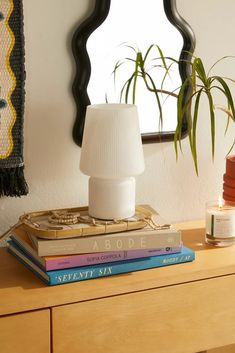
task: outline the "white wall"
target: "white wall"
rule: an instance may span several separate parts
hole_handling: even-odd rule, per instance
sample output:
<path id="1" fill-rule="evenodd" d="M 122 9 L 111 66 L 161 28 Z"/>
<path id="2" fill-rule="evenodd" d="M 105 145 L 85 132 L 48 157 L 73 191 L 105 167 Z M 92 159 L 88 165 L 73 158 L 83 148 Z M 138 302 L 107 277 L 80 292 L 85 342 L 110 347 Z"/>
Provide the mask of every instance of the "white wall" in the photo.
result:
<path id="1" fill-rule="evenodd" d="M 25 132 L 25 172 L 30 191 L 28 196 L 20 198 L 0 198 L 0 234 L 16 222 L 21 214 L 34 210 L 87 205 L 87 177 L 81 174 L 79 167 L 80 148 L 74 144 L 71 135 L 75 114 L 75 106 L 71 92 L 74 70 L 74 64 L 70 46 L 72 31 L 90 10 L 93 0 L 24 0 L 27 81 L 26 81 Z M 207 200 L 216 199 L 222 190 L 222 177 L 225 167 L 224 157 L 234 137 L 234 126 L 225 139 L 223 133 L 225 118 L 221 113 L 218 117 L 216 156 L 214 164 L 212 164 L 210 154 L 210 139 L 208 127 L 208 111 L 206 103 L 201 107 L 200 118 L 201 131 L 198 135 L 199 163 L 199 178 L 195 174 L 187 140 L 183 141 L 183 153 L 176 164 L 173 143 L 144 145 L 146 172 L 137 179 L 137 203 L 150 203 L 168 220 L 175 221 L 204 218 L 204 205 Z M 198 1 L 178 0 L 178 8 L 183 17 L 189 22 L 194 30 L 197 40 L 196 54 L 202 57 L 208 66 L 222 55 L 235 55 L 235 44 L 233 39 L 235 4 L 234 0 L 196 0 Z M 235 77 L 235 60 L 221 63 L 219 73 Z"/>

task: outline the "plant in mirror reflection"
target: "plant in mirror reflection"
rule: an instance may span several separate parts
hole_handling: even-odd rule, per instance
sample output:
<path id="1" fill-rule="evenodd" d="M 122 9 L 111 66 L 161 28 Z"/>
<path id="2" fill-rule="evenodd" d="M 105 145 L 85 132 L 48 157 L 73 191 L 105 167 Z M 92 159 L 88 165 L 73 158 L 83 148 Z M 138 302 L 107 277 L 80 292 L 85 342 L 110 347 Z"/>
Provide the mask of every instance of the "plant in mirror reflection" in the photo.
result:
<path id="1" fill-rule="evenodd" d="M 197 138 L 197 133 L 199 106 L 203 95 L 205 96 L 209 107 L 211 146 L 212 159 L 214 159 L 215 147 L 215 113 L 216 109 L 223 111 L 227 116 L 227 121 L 225 129 L 226 134 L 231 120 L 235 122 L 235 106 L 229 83 L 235 83 L 235 80 L 228 77 L 213 75 L 212 71 L 219 62 L 226 59 L 235 57 L 231 56 L 225 56 L 218 60 L 206 71 L 202 59 L 188 52 L 191 57 L 191 61 L 187 61 L 191 68 L 190 73 L 187 78 L 183 81 L 180 87 L 176 87 L 173 91 L 164 88 L 167 80 L 171 79 L 171 73 L 176 68 L 183 59 L 178 60 L 164 55 L 160 47 L 155 44 L 150 45 L 145 52 L 125 43 L 123 44 L 131 51 L 132 55 L 121 59 L 116 63 L 113 71 L 114 85 L 118 73 L 124 66 L 129 65 L 129 72 L 127 77 L 122 84 L 120 91 L 120 102 L 136 104 L 136 98 L 137 86 L 140 80 L 141 80 L 147 90 L 154 95 L 159 114 L 159 123 L 161 126 L 164 118 L 163 113 L 162 106 L 168 97 L 173 96 L 177 101 L 177 124 L 174 136 L 174 144 L 177 160 L 178 158 L 178 149 L 182 151 L 181 147 L 182 133 L 182 126 L 185 115 L 187 117 L 188 129 L 188 135 L 191 152 L 196 172 L 198 175 Z M 215 104 L 215 95 L 218 91 L 225 101 L 225 105 L 219 105 Z M 235 138 L 233 143 L 228 153 L 230 153 L 235 144 Z M 185 95 L 188 89 L 190 94 Z M 157 56 L 152 56 L 155 52 Z M 165 96 L 164 100 L 161 99 Z"/>

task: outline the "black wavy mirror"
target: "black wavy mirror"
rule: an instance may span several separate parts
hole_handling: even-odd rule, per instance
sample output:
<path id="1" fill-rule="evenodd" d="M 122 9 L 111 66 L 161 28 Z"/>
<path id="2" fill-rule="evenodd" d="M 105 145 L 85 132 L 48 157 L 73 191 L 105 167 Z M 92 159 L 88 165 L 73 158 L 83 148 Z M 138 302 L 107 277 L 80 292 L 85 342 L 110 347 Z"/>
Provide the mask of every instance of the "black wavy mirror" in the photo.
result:
<path id="1" fill-rule="evenodd" d="M 145 54 L 151 44 L 158 44 L 165 56 L 180 60 L 179 65 L 171 66 L 170 73 L 164 81 L 168 92 L 177 92 L 177 89 L 190 73 L 190 53 L 194 52 L 195 42 L 193 31 L 177 11 L 176 0 L 147 0 L 143 1 L 129 0 L 96 0 L 91 14 L 76 30 L 72 40 L 72 48 L 76 64 L 76 74 L 72 89 L 77 108 L 77 115 L 73 130 L 74 141 L 81 147 L 87 105 L 91 104 L 119 102 L 123 84 L 129 75 L 126 63 L 122 63 L 115 74 L 116 78 L 114 84 L 114 77 L 112 73 L 117 62 L 123 62 L 127 58 L 132 63 L 133 48 Z M 177 103 L 175 97 L 162 95 L 163 123 L 160 128 L 159 119 L 159 111 L 153 96 L 139 84 L 135 103 L 138 108 L 140 120 L 140 126 L 143 143 L 148 143 L 173 140 L 175 128 L 177 123 Z M 159 61 L 159 52 L 155 51 L 150 60 L 150 70 L 160 69 Z M 187 115 L 182 126 L 182 136 L 187 135 Z M 189 86 L 184 98 L 186 99 L 190 89 Z"/>

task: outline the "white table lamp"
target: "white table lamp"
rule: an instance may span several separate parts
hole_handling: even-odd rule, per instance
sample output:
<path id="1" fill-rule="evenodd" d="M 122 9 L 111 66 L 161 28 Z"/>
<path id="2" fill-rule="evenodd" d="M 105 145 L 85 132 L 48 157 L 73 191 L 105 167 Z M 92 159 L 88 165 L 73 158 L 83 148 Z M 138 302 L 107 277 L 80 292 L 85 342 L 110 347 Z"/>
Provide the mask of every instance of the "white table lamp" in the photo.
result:
<path id="1" fill-rule="evenodd" d="M 80 168 L 83 173 L 90 176 L 89 183 L 89 214 L 93 217 L 101 219 L 121 219 L 130 217 L 135 214 L 135 176 L 144 172 L 144 161 L 142 144 L 137 109 L 136 105 L 126 104 L 99 104 L 97 105 L 91 105 L 87 107 L 84 131 L 81 154 Z"/>

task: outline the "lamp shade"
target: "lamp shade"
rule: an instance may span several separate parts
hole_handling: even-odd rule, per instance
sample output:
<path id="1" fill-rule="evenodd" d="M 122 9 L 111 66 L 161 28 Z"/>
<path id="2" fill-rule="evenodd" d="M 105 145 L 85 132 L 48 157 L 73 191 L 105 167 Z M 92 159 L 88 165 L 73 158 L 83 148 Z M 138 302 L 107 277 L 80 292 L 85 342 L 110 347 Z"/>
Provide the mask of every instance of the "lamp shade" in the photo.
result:
<path id="1" fill-rule="evenodd" d="M 80 163 L 80 168 L 83 173 L 87 175 L 99 178 L 116 178 L 134 176 L 140 174 L 144 171 L 144 160 L 137 108 L 134 104 L 98 104 L 96 105 L 91 105 L 87 107 L 82 147 Z"/>

